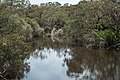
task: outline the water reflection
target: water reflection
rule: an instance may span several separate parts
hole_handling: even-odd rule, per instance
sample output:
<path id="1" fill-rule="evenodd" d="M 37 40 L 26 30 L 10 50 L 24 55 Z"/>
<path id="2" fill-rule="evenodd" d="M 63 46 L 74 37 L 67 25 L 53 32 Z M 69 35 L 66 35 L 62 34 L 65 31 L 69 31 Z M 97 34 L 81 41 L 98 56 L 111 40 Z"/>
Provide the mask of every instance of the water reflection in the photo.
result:
<path id="1" fill-rule="evenodd" d="M 120 63 L 119 65 L 120 60 L 120 56 L 114 54 L 114 52 L 111 52 L 103 50 L 96 51 L 84 49 L 85 48 L 73 48 L 72 50 L 73 52 L 72 59 L 66 61 L 66 63 L 68 67 L 67 75 L 71 77 L 75 77 L 77 80 L 81 79 L 79 80 L 120 80 L 119 75 L 120 77 Z"/>
<path id="2" fill-rule="evenodd" d="M 71 59 L 70 53 L 70 49 L 65 49 L 63 48 L 55 50 L 56 49 L 48 48 L 43 48 L 42 50 L 38 50 L 38 49 L 32 54 L 31 55 L 30 59 L 27 61 L 30 62 L 31 69 L 29 73 L 26 76 L 25 80 L 57 80 L 55 79 L 60 80 L 71 80 L 70 78 L 66 76 L 66 70 L 68 69 L 65 63 L 64 64 L 64 59 Z"/>
<path id="3" fill-rule="evenodd" d="M 25 80 L 120 80 L 120 60 L 120 56 L 114 53 L 117 53 L 113 51 L 99 50 L 91 50 L 83 48 L 69 48 L 61 46 L 57 47 L 56 48 L 53 44 L 52 47 L 48 46 L 50 47 L 45 46 L 35 50 L 31 55 L 30 59 L 26 61 L 29 62 L 30 62 L 31 69 L 29 73 L 28 73 L 24 79 Z"/>
<path id="4" fill-rule="evenodd" d="M 4 54 L 0 53 L 0 80 L 6 80 L 4 79 L 11 80 L 120 80 L 120 56 L 120 52 L 111 51 L 103 50 L 92 50 L 80 47 L 68 47 L 64 44 L 60 43 L 53 43 L 49 41 L 51 40 L 47 40 L 47 43 L 45 40 L 41 41 L 36 41 L 36 40 L 32 42 L 31 46 L 33 46 L 33 48 L 31 50 L 31 54 L 27 54 L 23 55 L 22 53 L 20 54 L 14 54 L 8 55 L 8 53 Z"/>

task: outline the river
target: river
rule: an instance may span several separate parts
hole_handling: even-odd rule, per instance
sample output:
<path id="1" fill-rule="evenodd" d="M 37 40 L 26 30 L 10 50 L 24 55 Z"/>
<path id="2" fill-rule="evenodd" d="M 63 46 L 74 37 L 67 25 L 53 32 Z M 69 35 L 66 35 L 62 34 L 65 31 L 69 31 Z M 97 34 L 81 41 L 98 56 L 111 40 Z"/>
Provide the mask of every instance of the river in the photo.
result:
<path id="1" fill-rule="evenodd" d="M 17 69 L 19 73 L 14 74 L 10 73 L 10 72 L 8 73 L 13 75 L 11 76 L 14 76 L 15 80 L 116 80 L 120 80 L 120 57 L 119 52 L 112 50 L 96 50 L 88 49 L 81 47 L 75 47 L 68 46 L 62 43 L 52 42 L 49 40 L 45 41 L 41 41 L 37 40 L 39 41 L 33 41 L 32 45 L 32 49 L 31 52 L 27 58 L 25 58 L 23 62 L 28 66 L 26 67 L 20 67 L 20 69 L 14 68 L 13 66 L 13 70 L 17 72 Z M 14 80 L 14 79 L 10 78 L 12 79 L 7 79 L 10 80 Z M 21 75 L 20 73 L 21 71 Z M 18 74 L 20 75 L 17 75 Z"/>

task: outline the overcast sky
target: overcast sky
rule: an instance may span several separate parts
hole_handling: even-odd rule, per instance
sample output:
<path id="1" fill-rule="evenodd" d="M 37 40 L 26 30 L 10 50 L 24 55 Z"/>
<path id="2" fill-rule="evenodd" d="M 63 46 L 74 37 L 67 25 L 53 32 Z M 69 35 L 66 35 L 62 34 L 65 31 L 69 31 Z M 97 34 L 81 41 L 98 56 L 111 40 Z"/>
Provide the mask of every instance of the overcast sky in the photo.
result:
<path id="1" fill-rule="evenodd" d="M 49 2 L 57 2 L 55 1 L 62 3 L 60 4 L 68 3 L 72 4 L 76 4 L 81 0 L 30 0 L 31 4 L 36 4 Z"/>

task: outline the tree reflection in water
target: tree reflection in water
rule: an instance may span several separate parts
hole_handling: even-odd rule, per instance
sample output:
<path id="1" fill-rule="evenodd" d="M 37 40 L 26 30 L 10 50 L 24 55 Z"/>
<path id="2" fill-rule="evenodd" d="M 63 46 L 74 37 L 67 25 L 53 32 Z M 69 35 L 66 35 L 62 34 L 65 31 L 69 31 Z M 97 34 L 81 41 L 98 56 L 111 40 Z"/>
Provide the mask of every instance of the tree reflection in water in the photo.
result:
<path id="1" fill-rule="evenodd" d="M 90 50 L 83 48 L 73 48 L 72 51 L 73 55 L 72 53 L 72 59 L 67 60 L 65 61 L 68 67 L 67 74 L 67 75 L 71 77 L 75 77 L 77 80 L 81 79 L 79 80 L 120 80 L 119 75 L 120 77 L 120 56 L 113 54 L 116 52 L 112 51 L 98 50 L 96 51 Z"/>
<path id="2" fill-rule="evenodd" d="M 68 80 L 120 80 L 119 75 L 120 77 L 120 56 L 115 53 L 118 53 L 114 51 L 100 50 L 91 50 L 84 48 L 80 48 L 76 47 L 72 48 L 68 48 L 60 45 L 60 44 L 55 45 L 53 44 L 49 45 L 45 46 L 40 46 L 31 56 L 35 58 L 39 58 L 44 61 L 45 59 L 46 61 L 50 57 L 52 57 L 48 54 L 54 55 L 55 53 L 56 57 L 61 58 L 62 56 L 64 64 L 59 63 L 64 66 L 63 67 L 67 66 L 67 68 L 65 68 L 66 73 L 69 78 Z M 50 66 L 46 67 L 44 68 L 50 68 L 48 67 Z M 62 78 L 65 80 L 66 80 L 66 78 Z M 51 76 L 54 77 L 54 74 Z M 50 72 L 45 73 L 47 74 Z M 51 64 L 53 63 L 48 63 Z M 43 65 L 42 63 L 41 65 Z M 52 67 L 51 69 L 53 69 Z"/>
<path id="3" fill-rule="evenodd" d="M 32 51 L 35 51 L 30 54 L 24 54 L 23 56 L 23 53 L 16 54 L 12 53 L 10 56 L 8 53 L 4 54 L 0 53 L 0 80 L 6 80 L 4 79 L 11 80 L 22 80 L 20 79 L 27 80 L 41 80 L 42 77 L 42 80 L 84 80 L 120 80 L 120 59 L 119 52 L 103 50 L 92 50 L 84 48 L 78 47 L 68 47 L 63 44 L 55 43 L 51 43 L 50 41 L 46 42 L 38 41 L 38 43 L 34 42 L 36 43 L 31 46 L 33 46 Z M 31 62 L 30 63 L 30 64 L 27 63 Z M 32 74 L 32 78 L 31 76 Z"/>

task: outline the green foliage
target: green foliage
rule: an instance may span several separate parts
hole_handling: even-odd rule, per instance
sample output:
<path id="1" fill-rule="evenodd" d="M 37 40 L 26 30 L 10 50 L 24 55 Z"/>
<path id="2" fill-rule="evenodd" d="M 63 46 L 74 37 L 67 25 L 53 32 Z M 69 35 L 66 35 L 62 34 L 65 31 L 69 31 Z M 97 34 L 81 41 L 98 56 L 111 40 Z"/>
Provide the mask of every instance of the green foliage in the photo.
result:
<path id="1" fill-rule="evenodd" d="M 30 50 L 30 47 L 28 43 L 26 43 L 26 37 L 22 34 L 21 33 L 21 28 L 19 22 L 21 21 L 17 20 L 20 16 L 16 13 L 12 7 L 7 5 L 8 4 L 1 4 L 0 7 L 0 73 L 2 74 L 0 74 L 3 78 L 8 79 L 16 79 L 16 75 L 18 77 L 23 77 L 24 75 L 24 67 L 25 69 L 24 59 L 30 54 L 28 54 Z M 4 73 L 4 74 L 2 73 L 3 71 Z M 5 69 L 5 73 L 4 71 Z M 17 69 L 17 73 L 16 71 Z M 12 76 L 13 75 L 15 76 Z"/>
<path id="2" fill-rule="evenodd" d="M 120 17 L 119 13 L 120 13 L 119 3 L 113 1 L 103 0 L 98 1 L 94 1 L 90 0 L 92 1 L 81 1 L 77 4 L 75 5 L 71 5 L 69 6 L 66 2 L 66 5 L 62 6 L 61 5 L 61 4 L 57 2 L 53 2 L 43 3 L 39 6 L 40 5 L 32 5 L 28 7 L 20 8 L 22 9 L 16 9 L 12 7 L 14 6 L 9 6 L 6 4 L 4 4 L 0 5 L 0 25 L 0 30 L 1 36 L 5 36 L 6 35 L 11 34 L 11 32 L 15 34 L 19 32 L 20 36 L 24 36 L 26 39 L 30 39 L 36 36 L 47 34 L 51 34 L 52 30 L 55 28 L 57 32 L 57 30 L 62 29 L 64 33 L 64 39 L 70 44 L 75 44 L 80 46 L 82 45 L 83 46 L 89 43 L 96 45 L 97 42 L 97 44 L 99 43 L 99 39 L 103 41 L 107 46 L 115 44 L 120 43 Z M 97 37 L 96 35 L 97 33 Z"/>
<path id="3" fill-rule="evenodd" d="M 106 43 L 106 47 L 107 46 L 113 45 L 117 43 L 119 39 L 118 39 L 113 31 L 109 30 L 104 30 L 106 31 L 101 31 L 97 32 L 98 37 L 102 38 Z"/>
<path id="4" fill-rule="evenodd" d="M 29 6 L 30 5 L 30 1 L 28 0 L 2 0 L 1 3 L 2 4 L 6 4 L 13 7 L 18 9 L 23 8 L 26 6 Z"/>
<path id="5" fill-rule="evenodd" d="M 24 63 L 24 59 L 29 55 L 30 48 L 26 42 L 25 43 L 24 37 L 19 35 L 20 34 L 12 34 L 8 35 L 0 36 L 0 68 L 1 76 L 5 79 L 16 79 L 16 75 L 18 77 L 23 77 L 24 75 L 24 71 L 27 71 L 28 67 L 28 65 Z M 3 74 L 1 73 L 4 72 Z"/>
<path id="6" fill-rule="evenodd" d="M 0 48 L 1 52 L 0 50 L 0 55 L 7 55 L 9 57 L 13 55 L 18 55 L 19 58 L 21 56 L 19 55 L 24 55 L 28 53 L 29 51 L 29 49 L 27 45 L 24 41 L 24 37 L 22 36 L 20 36 L 16 34 L 10 34 L 12 35 L 7 35 L 3 37 L 0 37 L 0 46 L 1 44 Z"/>
<path id="7" fill-rule="evenodd" d="M 119 33 L 120 31 L 120 22 L 119 24 L 120 19 L 119 16 L 120 18 L 119 11 L 120 13 L 119 3 L 111 1 L 105 0 L 101 1 L 94 1 L 90 0 L 92 1 L 80 1 L 77 5 L 73 5 L 67 6 L 66 5 L 59 7 L 55 7 L 51 2 L 49 3 L 39 5 L 41 6 L 36 5 L 32 5 L 28 10 L 28 12 L 27 14 L 29 18 L 32 18 L 37 21 L 37 22 L 40 26 L 40 27 L 44 28 L 44 29 L 46 33 L 50 33 L 51 32 L 53 28 L 60 29 L 61 27 L 64 31 L 64 36 L 66 41 L 71 44 L 84 45 L 88 42 L 89 38 L 91 42 L 93 39 L 92 44 L 98 44 L 99 40 L 100 37 L 101 39 L 101 36 L 95 36 L 97 31 L 97 34 L 103 32 L 107 35 L 106 36 L 103 40 L 102 38 L 102 43 L 105 43 L 106 45 L 110 45 L 119 43 L 120 41 Z M 112 40 L 111 38 L 114 38 L 115 36 L 115 41 L 114 39 Z M 111 37 L 108 35 L 110 35 L 113 34 Z M 108 39 L 110 38 L 110 40 Z M 109 31 L 110 30 L 112 31 Z M 92 33 L 93 32 L 95 33 Z M 101 45 L 101 42 L 100 43 Z"/>

